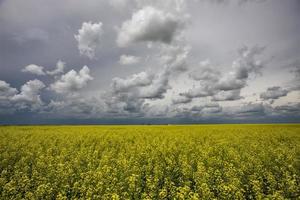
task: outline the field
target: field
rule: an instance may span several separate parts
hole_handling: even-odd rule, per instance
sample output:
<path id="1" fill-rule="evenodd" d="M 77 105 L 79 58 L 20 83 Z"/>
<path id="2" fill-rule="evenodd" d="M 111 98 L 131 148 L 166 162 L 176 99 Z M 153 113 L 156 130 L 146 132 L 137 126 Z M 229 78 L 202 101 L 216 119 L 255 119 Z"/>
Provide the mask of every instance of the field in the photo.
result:
<path id="1" fill-rule="evenodd" d="M 168 126 L 14 126 L 0 127 L 0 199 L 264 199 L 299 199 L 300 191 L 300 125 L 172 125 Z"/>

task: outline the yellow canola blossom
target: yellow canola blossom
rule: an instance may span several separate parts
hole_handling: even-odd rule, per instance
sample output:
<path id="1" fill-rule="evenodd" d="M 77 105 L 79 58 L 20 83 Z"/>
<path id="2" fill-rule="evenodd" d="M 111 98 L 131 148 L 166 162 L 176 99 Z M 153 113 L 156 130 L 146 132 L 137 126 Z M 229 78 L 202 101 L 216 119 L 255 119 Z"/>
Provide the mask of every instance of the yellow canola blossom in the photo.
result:
<path id="1" fill-rule="evenodd" d="M 300 197 L 300 125 L 191 125 L 151 126 L 0 126 L 0 199 L 113 199 L 117 200 L 130 199 L 227 199 L 296 199 Z"/>

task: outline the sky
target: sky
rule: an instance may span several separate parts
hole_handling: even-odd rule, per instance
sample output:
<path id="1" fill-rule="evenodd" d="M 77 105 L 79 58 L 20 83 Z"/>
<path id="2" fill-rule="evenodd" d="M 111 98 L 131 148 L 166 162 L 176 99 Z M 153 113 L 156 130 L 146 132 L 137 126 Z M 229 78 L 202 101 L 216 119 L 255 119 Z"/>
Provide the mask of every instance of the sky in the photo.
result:
<path id="1" fill-rule="evenodd" d="M 0 124 L 153 124 L 176 123 L 300 123 L 300 0 L 294 0 L 146 0 L 43 0 L 0 0 Z"/>

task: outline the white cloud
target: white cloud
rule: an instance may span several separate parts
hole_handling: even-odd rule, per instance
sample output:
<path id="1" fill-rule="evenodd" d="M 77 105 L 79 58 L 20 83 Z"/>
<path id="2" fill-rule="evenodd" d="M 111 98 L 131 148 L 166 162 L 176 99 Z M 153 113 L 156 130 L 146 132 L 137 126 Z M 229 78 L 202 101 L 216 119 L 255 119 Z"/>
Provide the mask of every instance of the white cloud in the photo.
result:
<path id="1" fill-rule="evenodd" d="M 40 93 L 43 88 L 45 87 L 44 83 L 39 80 L 35 79 L 27 82 L 23 85 L 21 86 L 20 93 L 18 93 L 17 89 L 13 88 L 7 83 L 3 81 L 0 81 L 0 113 L 2 112 L 13 113 L 19 110 L 29 109 L 31 111 L 36 111 L 42 107 L 43 103 L 43 102 L 40 97 Z"/>
<path id="2" fill-rule="evenodd" d="M 88 82 L 94 79 L 89 75 L 90 71 L 88 67 L 86 66 L 85 66 L 78 72 L 72 70 L 65 74 L 61 76 L 61 78 L 55 82 L 50 85 L 50 89 L 58 93 L 73 93 L 78 91 L 87 85 Z"/>
<path id="3" fill-rule="evenodd" d="M 25 66 L 25 68 L 21 70 L 23 71 L 21 72 L 26 72 L 38 75 L 45 75 L 44 68 L 43 66 L 39 66 L 34 64 L 32 64 Z"/>
<path id="4" fill-rule="evenodd" d="M 119 63 L 123 65 L 130 65 L 135 64 L 140 62 L 140 58 L 135 56 L 129 55 L 121 55 L 120 58 Z"/>
<path id="5" fill-rule="evenodd" d="M 0 114 L 10 114 L 15 112 L 16 108 L 11 101 L 11 98 L 18 93 L 17 89 L 11 87 L 9 83 L 7 83 L 4 81 L 0 80 Z"/>
<path id="6" fill-rule="evenodd" d="M 99 46 L 101 41 L 101 37 L 103 33 L 102 24 L 102 22 L 96 23 L 88 22 L 84 22 L 82 25 L 81 29 L 78 30 L 78 34 L 74 36 L 78 43 L 78 48 L 80 52 L 80 54 L 88 57 L 92 60 L 95 56 L 96 50 L 98 46 Z"/>
<path id="7" fill-rule="evenodd" d="M 159 54 L 158 52 L 159 63 L 162 67 L 161 71 L 157 73 L 149 72 L 143 72 L 130 76 L 126 78 L 113 78 L 112 89 L 107 95 L 107 101 L 108 109 L 115 112 L 132 113 L 144 115 L 149 111 L 150 107 L 153 108 L 147 104 L 156 100 L 160 100 L 164 99 L 167 92 L 171 88 L 169 82 L 171 77 L 176 74 L 181 73 L 187 70 L 187 59 L 190 48 L 184 46 L 171 44 L 173 45 L 161 45 Z"/>
<path id="8" fill-rule="evenodd" d="M 113 91 L 118 92 L 126 92 L 130 90 L 135 87 L 144 87 L 150 85 L 152 82 L 154 77 L 145 72 L 140 72 L 142 73 L 135 74 L 125 79 L 118 78 L 114 78 L 113 81 L 112 85 Z"/>
<path id="9" fill-rule="evenodd" d="M 56 65 L 56 68 L 54 70 L 50 71 L 45 71 L 43 66 L 39 66 L 34 64 L 27 65 L 23 70 L 22 68 L 22 72 L 25 72 L 37 75 L 51 75 L 56 75 L 60 74 L 64 72 L 65 64 L 65 63 L 59 60 Z"/>
<path id="10" fill-rule="evenodd" d="M 47 71 L 46 73 L 50 75 L 54 75 L 52 76 L 57 75 L 63 73 L 65 68 L 65 63 L 60 60 L 59 60 L 56 65 L 56 68 L 55 69 L 51 71 Z"/>
<path id="11" fill-rule="evenodd" d="M 170 13 L 159 10 L 153 7 L 147 6 L 138 11 L 133 14 L 131 19 L 124 22 L 118 34 L 117 43 L 120 47 L 126 46 L 132 43 L 145 41 L 148 42 L 157 42 L 170 43 L 175 35 L 176 32 L 182 23 L 180 19 L 174 15 Z"/>
<path id="12" fill-rule="evenodd" d="M 165 72 L 155 75 L 148 72 L 142 72 L 128 77 L 123 79 L 121 78 L 114 78 L 112 85 L 112 90 L 106 94 L 106 103 L 108 107 L 109 112 L 123 113 L 124 114 L 128 113 L 143 114 L 143 108 L 146 106 L 144 101 L 149 100 L 162 99 L 168 88 L 169 90 L 168 77 Z"/>
<path id="13" fill-rule="evenodd" d="M 23 109 L 30 108 L 33 110 L 35 110 L 39 108 L 43 103 L 40 97 L 40 92 L 45 86 L 45 85 L 42 81 L 35 79 L 29 81 L 22 86 L 20 90 L 20 93 L 15 95 L 12 97 L 12 101 L 15 102 L 18 108 L 19 109 Z"/>
<path id="14" fill-rule="evenodd" d="M 11 87 L 10 84 L 9 84 L 4 81 L 0 80 L 0 99 L 6 98 L 14 95 L 18 92 L 17 91 L 16 89 Z"/>

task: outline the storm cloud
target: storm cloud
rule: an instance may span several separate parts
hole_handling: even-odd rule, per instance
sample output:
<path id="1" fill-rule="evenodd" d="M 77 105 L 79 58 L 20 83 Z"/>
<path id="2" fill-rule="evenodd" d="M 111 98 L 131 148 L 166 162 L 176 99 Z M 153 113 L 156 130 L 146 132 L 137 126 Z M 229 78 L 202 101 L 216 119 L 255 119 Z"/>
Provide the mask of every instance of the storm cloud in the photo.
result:
<path id="1" fill-rule="evenodd" d="M 135 42 L 157 42 L 170 43 L 181 25 L 181 19 L 170 13 L 166 13 L 156 8 L 148 6 L 134 13 L 133 14 L 131 19 L 124 22 L 121 27 L 118 34 L 117 42 L 119 46 L 123 47 Z"/>
<path id="2" fill-rule="evenodd" d="M 200 0 L 191 1 L 175 0 L 123 0 L 103 1 L 91 0 L 87 2 L 78 0 L 70 1 L 30 1 L 5 0 L 0 3 L 0 99 L 0 123 L 23 123 L 19 116 L 26 116 L 33 123 L 56 121 L 61 124 L 64 120 L 108 122 L 117 123 L 124 118 L 133 122 L 154 123 L 160 120 L 179 123 L 190 122 L 260 122 L 299 122 L 300 82 L 299 58 L 300 48 L 300 28 L 299 13 L 300 3 L 296 0 L 281 1 L 255 0 L 218 0 L 214 1 Z"/>

